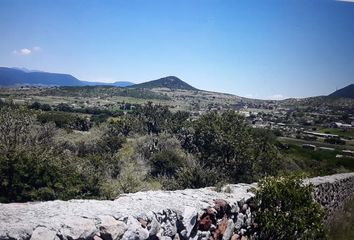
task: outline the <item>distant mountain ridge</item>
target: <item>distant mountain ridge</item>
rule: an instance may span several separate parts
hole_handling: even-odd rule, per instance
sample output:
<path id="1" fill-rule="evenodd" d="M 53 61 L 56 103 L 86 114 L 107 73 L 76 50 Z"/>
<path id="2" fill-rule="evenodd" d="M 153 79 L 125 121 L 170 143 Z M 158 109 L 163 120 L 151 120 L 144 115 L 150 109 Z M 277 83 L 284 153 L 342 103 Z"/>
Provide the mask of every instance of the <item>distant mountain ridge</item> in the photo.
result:
<path id="1" fill-rule="evenodd" d="M 331 97 L 335 97 L 350 98 L 354 99 L 354 84 L 351 84 L 334 92 L 329 95 Z"/>
<path id="2" fill-rule="evenodd" d="M 144 88 L 148 89 L 155 88 L 166 88 L 173 89 L 192 90 L 199 90 L 197 89 L 178 78 L 174 76 L 169 76 L 167 77 L 162 78 L 138 84 L 136 84 L 129 87 L 132 88 Z"/>
<path id="3" fill-rule="evenodd" d="M 120 82 L 109 83 L 95 82 L 82 81 L 68 74 L 54 73 L 30 70 L 23 68 L 14 68 L 0 67 L 0 86 L 7 87 L 22 85 L 32 85 L 55 86 L 87 86 L 104 85 L 108 85 L 120 87 L 125 87 L 130 86 L 135 84 L 133 83 L 124 81 Z"/>
<path id="4" fill-rule="evenodd" d="M 146 82 L 138 84 L 126 81 L 121 81 L 112 83 L 96 82 L 82 81 L 69 74 L 53 73 L 46 72 L 35 70 L 31 70 L 24 68 L 17 68 L 0 67 L 0 87 L 11 87 L 24 85 L 41 86 L 114 86 L 119 87 L 142 88 L 150 89 L 155 88 L 167 88 L 171 89 L 194 90 L 198 90 L 180 79 L 174 76 L 170 76 L 151 81 Z"/>
<path id="5" fill-rule="evenodd" d="M 72 76 L 68 74 L 51 73 L 43 72 L 29 72 L 17 69 L 2 67 L 0 67 L 0 86 L 6 86 L 27 85 L 25 84 L 32 85 L 40 85 L 65 86 L 63 85 L 70 86 L 77 86 L 82 85 L 81 81 Z"/>

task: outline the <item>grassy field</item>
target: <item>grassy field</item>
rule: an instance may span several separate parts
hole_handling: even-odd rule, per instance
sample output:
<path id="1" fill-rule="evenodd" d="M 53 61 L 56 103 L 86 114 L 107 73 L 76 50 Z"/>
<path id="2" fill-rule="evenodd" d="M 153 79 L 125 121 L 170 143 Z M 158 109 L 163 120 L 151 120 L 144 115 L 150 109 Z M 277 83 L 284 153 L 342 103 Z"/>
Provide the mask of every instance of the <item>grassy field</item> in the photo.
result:
<path id="1" fill-rule="evenodd" d="M 333 148 L 341 150 L 354 150 L 354 146 L 350 145 L 352 144 L 350 143 L 354 141 L 346 141 L 347 143 L 346 145 L 342 145 L 325 143 L 324 144 L 323 139 L 319 139 L 316 141 L 309 141 L 301 139 L 292 138 L 286 137 L 279 137 L 278 140 L 283 143 L 288 144 L 300 145 L 305 144 L 312 144 L 317 146 L 318 147 L 326 147 Z"/>
<path id="2" fill-rule="evenodd" d="M 340 137 L 348 139 L 349 138 L 354 139 L 354 129 L 346 129 L 330 128 L 325 128 L 327 129 L 322 129 L 319 131 L 320 133 L 335 134 L 340 136 Z"/>
<path id="3" fill-rule="evenodd" d="M 289 144 L 287 149 L 282 150 L 282 154 L 285 161 L 289 163 L 289 165 L 294 164 L 298 168 L 297 171 L 303 171 L 307 173 L 311 176 L 326 175 L 344 172 L 354 171 L 354 158 L 336 158 L 336 155 L 341 153 L 337 149 L 336 151 L 320 150 L 312 151 L 314 150 L 305 149 L 300 146 L 293 144 Z M 291 170 L 297 170 L 295 168 Z"/>

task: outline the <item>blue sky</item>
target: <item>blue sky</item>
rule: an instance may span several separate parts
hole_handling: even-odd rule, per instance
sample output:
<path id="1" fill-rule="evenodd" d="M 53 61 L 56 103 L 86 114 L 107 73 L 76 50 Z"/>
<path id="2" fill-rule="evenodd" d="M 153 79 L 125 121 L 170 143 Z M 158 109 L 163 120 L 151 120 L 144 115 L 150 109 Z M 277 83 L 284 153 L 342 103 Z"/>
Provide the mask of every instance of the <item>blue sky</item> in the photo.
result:
<path id="1" fill-rule="evenodd" d="M 31 0 L 0 0 L 0 66 L 21 67 L 52 72 L 69 73 L 82 80 L 111 82 L 116 81 L 125 81 L 142 82 L 173 74 L 197 88 L 257 98 L 303 97 L 328 94 L 338 89 L 354 82 L 354 4 L 349 1 L 319 0 L 239 0 L 126 0 L 122 1 L 76 0 L 41 1 Z"/>

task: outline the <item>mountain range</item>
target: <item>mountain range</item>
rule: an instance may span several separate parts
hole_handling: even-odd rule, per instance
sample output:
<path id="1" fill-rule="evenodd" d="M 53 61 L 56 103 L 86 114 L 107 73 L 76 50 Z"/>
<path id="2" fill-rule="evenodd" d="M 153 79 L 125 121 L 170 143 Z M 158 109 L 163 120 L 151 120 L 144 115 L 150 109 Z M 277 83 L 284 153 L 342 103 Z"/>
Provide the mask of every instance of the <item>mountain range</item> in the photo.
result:
<path id="1" fill-rule="evenodd" d="M 106 85 L 110 85 L 120 87 L 125 87 L 129 86 L 134 85 L 134 83 L 122 81 L 118 82 L 110 83 L 94 82 L 82 81 L 68 74 L 54 73 L 39 71 L 30 70 L 23 68 L 14 68 L 0 67 L 0 86 L 5 87 L 9 87 L 23 85 L 29 85 L 52 86 L 85 86 Z"/>
<path id="2" fill-rule="evenodd" d="M 139 88 L 151 89 L 152 88 L 161 88 L 178 89 L 196 91 L 197 89 L 178 78 L 174 76 L 170 76 L 138 84 L 126 81 L 120 81 L 112 83 L 82 81 L 69 74 L 52 73 L 40 71 L 30 70 L 23 68 L 14 68 L 0 67 L 0 87 L 9 87 L 25 85 L 54 86 L 94 86 L 103 85 L 120 87 Z M 328 95 L 332 97 L 350 98 L 354 99 L 354 84 L 351 84 Z"/>
<path id="3" fill-rule="evenodd" d="M 149 89 L 154 88 L 168 88 L 173 89 L 194 90 L 198 90 L 180 79 L 174 76 L 170 76 L 147 82 L 136 84 L 126 81 L 122 81 L 111 83 L 94 82 L 84 81 L 78 79 L 68 74 L 52 73 L 34 70 L 30 70 L 25 68 L 14 68 L 0 67 L 0 87 L 9 87 L 27 85 L 52 86 L 93 86 L 106 85 L 120 87 L 143 88 Z"/>

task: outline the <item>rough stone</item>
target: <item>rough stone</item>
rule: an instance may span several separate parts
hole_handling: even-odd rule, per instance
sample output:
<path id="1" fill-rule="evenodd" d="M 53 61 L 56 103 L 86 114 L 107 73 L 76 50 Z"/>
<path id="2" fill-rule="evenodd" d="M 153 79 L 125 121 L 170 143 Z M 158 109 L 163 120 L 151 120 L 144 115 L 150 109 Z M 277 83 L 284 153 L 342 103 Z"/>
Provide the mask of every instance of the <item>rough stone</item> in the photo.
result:
<path id="1" fill-rule="evenodd" d="M 223 240 L 227 240 L 231 239 L 232 236 L 234 231 L 235 225 L 234 223 L 230 218 L 227 223 L 227 227 L 224 233 L 223 234 Z"/>
<path id="2" fill-rule="evenodd" d="M 66 221 L 61 226 L 58 232 L 58 235 L 63 239 L 85 239 L 92 238 L 99 232 L 95 225 L 93 220 L 91 219 L 87 219 L 83 217 L 72 217 L 74 218 L 66 219 Z"/>
<path id="3" fill-rule="evenodd" d="M 240 230 L 244 223 L 245 216 L 244 214 L 240 212 L 237 216 L 237 219 L 235 224 L 235 228 L 238 230 Z"/>
<path id="4" fill-rule="evenodd" d="M 30 240 L 45 240 L 43 239 L 50 240 L 59 240 L 59 239 L 55 231 L 53 231 L 45 227 L 37 227 L 33 232 L 31 237 Z"/>
<path id="5" fill-rule="evenodd" d="M 98 217 L 99 221 L 99 228 L 101 237 L 105 240 L 113 240 L 120 239 L 120 238 L 125 232 L 127 228 L 126 224 L 124 222 L 118 221 L 114 218 L 111 216 L 106 215 L 104 216 L 100 216 Z"/>
<path id="6" fill-rule="evenodd" d="M 149 237 L 149 233 L 147 229 L 143 228 L 138 220 L 131 216 L 129 216 L 127 222 L 127 229 L 122 238 L 124 240 L 135 240 L 139 239 L 143 240 L 148 238 Z"/>
<path id="7" fill-rule="evenodd" d="M 185 237 L 188 238 L 191 234 L 192 230 L 194 229 L 196 224 L 197 224 L 198 214 L 197 210 L 194 208 L 190 207 L 186 207 L 183 214 L 183 225 L 184 225 L 186 229 L 186 233 Z"/>
<path id="8" fill-rule="evenodd" d="M 153 218 L 149 226 L 150 228 L 149 232 L 149 236 L 154 236 L 159 232 L 161 227 L 159 222 L 155 219 L 157 218 Z"/>

